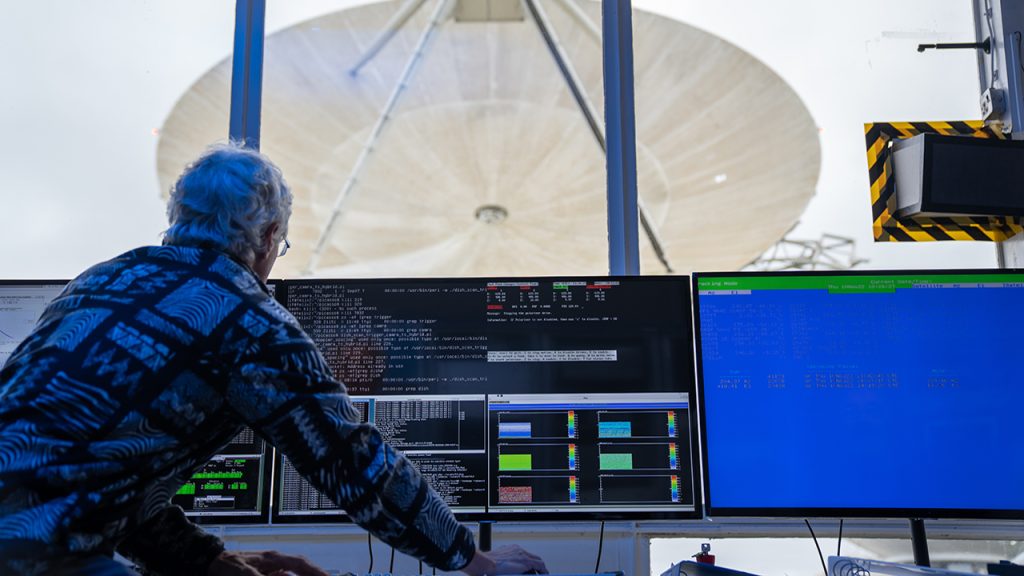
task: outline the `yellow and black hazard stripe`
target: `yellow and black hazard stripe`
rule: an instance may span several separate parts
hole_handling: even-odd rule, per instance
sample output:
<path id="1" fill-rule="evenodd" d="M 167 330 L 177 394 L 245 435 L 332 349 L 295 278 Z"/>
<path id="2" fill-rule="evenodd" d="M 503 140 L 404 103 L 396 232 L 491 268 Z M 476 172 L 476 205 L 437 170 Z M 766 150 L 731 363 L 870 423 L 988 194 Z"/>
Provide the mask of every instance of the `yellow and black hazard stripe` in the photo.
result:
<path id="1" fill-rule="evenodd" d="M 915 217 L 901 218 L 896 215 L 896 203 L 891 158 L 891 144 L 894 139 L 906 139 L 922 133 L 969 136 L 980 138 L 1006 138 L 999 130 L 988 127 L 981 121 L 960 122 L 919 122 L 873 123 L 865 124 L 865 129 L 872 209 L 874 239 L 878 241 L 910 242 L 929 241 L 1002 241 L 1024 230 L 1018 218 L 992 217 Z"/>

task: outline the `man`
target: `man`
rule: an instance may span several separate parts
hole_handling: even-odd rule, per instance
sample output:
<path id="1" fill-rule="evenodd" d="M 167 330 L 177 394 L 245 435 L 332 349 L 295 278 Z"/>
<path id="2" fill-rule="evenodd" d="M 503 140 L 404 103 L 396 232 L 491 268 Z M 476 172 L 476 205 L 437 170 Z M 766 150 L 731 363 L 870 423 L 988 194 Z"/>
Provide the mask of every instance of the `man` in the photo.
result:
<path id="1" fill-rule="evenodd" d="M 191 474 L 247 425 L 285 453 L 307 480 L 342 506 L 357 523 L 397 549 L 444 570 L 462 570 L 470 575 L 546 571 L 542 560 L 514 547 L 487 554 L 476 550 L 471 532 L 460 524 L 406 458 L 386 444 L 372 425 L 364 424 L 317 349 L 292 316 L 269 296 L 265 283 L 278 255 L 285 255 L 292 196 L 278 169 L 260 154 L 234 145 L 215 146 L 185 170 L 171 192 L 164 246 L 139 248 L 97 265 L 80 275 L 46 308 L 32 334 L 17 349 L 0 372 L 0 574 L 131 574 L 111 558 L 116 549 L 150 574 L 325 574 L 302 559 L 271 553 L 230 553 L 219 540 L 191 524 L 169 499 Z"/>

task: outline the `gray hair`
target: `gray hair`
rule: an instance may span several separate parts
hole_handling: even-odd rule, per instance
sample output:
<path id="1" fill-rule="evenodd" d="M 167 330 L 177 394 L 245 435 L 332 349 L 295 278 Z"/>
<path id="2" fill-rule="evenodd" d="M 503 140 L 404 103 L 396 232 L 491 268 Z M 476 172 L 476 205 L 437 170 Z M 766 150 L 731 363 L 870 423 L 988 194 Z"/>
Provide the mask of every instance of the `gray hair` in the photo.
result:
<path id="1" fill-rule="evenodd" d="M 167 208 L 169 227 L 164 234 L 164 244 L 207 247 L 224 251 L 249 264 L 263 254 L 261 237 L 274 224 L 278 224 L 277 241 L 286 236 L 288 221 L 291 213 L 292 195 L 279 169 L 265 156 L 238 143 L 212 145 L 204 154 L 186 168 L 171 190 Z"/>

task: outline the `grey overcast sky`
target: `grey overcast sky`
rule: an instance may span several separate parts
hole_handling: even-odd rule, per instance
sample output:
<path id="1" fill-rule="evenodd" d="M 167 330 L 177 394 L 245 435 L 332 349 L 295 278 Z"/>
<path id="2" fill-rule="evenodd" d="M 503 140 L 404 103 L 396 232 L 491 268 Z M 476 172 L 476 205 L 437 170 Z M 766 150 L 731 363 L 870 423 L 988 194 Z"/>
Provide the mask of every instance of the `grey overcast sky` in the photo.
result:
<path id="1" fill-rule="evenodd" d="M 157 243 L 166 220 L 156 177 L 156 128 L 160 127 L 179 96 L 208 69 L 231 53 L 234 2 L 201 0 L 0 0 L 0 79 L 0 174 L 0 278 L 72 277 L 90 264 L 139 245 Z M 978 118 L 978 85 L 973 57 L 966 52 L 916 53 L 916 42 L 970 40 L 973 34 L 969 3 L 958 0 L 635 0 L 634 7 L 665 15 L 714 33 L 756 56 L 788 81 L 802 98 L 821 129 L 822 167 L 816 195 L 802 217 L 795 235 L 812 239 L 825 231 L 852 237 L 871 268 L 954 267 L 994 267 L 995 251 L 992 244 L 881 245 L 872 243 L 862 124 L 866 121 L 958 120 Z M 268 31 L 273 31 L 317 15 L 363 3 L 350 0 L 293 0 L 268 3 Z"/>

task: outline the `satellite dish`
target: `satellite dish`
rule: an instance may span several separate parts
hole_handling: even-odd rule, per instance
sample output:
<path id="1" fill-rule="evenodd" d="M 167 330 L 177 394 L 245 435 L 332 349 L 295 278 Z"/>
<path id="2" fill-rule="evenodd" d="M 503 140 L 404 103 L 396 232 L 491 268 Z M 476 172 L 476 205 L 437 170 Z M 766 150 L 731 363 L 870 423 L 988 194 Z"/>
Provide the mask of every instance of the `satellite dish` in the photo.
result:
<path id="1" fill-rule="evenodd" d="M 605 157 L 529 11 L 519 18 L 475 21 L 453 17 L 462 4 L 429 2 L 380 2 L 324 15 L 269 35 L 266 41 L 261 148 L 281 167 L 296 196 L 289 232 L 292 249 L 275 266 L 275 276 L 462 276 L 605 274 L 608 269 Z M 774 72 L 750 55 L 716 36 L 667 18 L 634 9 L 634 39 L 638 188 L 651 228 L 674 272 L 738 269 L 761 254 L 793 226 L 813 194 L 820 166 L 818 130 L 797 94 Z M 225 58 L 183 93 L 160 131 L 157 168 L 165 195 L 184 166 L 209 143 L 223 139 L 228 123 L 231 61 Z M 544 2 L 547 20 L 603 125 L 602 55 L 599 35 L 600 5 L 592 1 Z M 666 269 L 641 230 L 642 273 L 665 273 Z M 356 74 L 349 74 L 391 24 L 395 32 Z"/>

